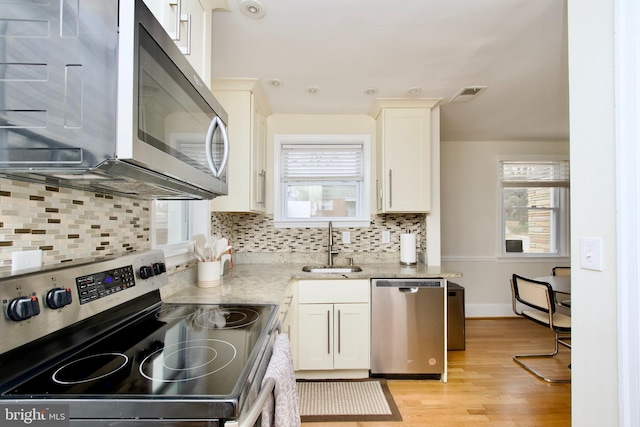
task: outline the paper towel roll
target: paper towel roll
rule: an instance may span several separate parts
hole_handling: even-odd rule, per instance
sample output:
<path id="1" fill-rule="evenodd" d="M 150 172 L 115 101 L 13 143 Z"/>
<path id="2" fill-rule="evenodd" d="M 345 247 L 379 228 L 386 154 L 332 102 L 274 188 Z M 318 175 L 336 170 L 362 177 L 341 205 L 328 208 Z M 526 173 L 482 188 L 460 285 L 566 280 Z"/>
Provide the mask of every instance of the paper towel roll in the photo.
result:
<path id="1" fill-rule="evenodd" d="M 409 265 L 416 264 L 416 234 L 401 234 L 400 251 L 400 263 L 402 264 Z"/>

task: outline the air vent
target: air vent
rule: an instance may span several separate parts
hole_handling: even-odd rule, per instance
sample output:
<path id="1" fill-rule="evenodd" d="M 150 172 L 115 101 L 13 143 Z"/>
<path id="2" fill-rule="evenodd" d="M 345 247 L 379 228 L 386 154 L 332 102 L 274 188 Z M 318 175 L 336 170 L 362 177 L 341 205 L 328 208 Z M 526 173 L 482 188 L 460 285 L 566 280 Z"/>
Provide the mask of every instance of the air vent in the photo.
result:
<path id="1" fill-rule="evenodd" d="M 466 102 L 471 100 L 475 97 L 481 92 L 487 88 L 487 86 L 472 86 L 468 87 L 465 87 L 460 90 L 450 99 L 449 103 L 460 102 Z"/>

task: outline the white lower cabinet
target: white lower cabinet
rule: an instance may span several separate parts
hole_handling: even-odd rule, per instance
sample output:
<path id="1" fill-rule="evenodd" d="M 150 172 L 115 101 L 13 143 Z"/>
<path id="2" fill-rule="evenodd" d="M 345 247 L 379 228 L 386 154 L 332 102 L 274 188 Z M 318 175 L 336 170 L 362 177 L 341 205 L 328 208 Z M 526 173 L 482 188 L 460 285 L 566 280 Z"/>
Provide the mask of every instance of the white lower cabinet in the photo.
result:
<path id="1" fill-rule="evenodd" d="M 368 280 L 338 279 L 340 280 L 301 280 L 298 285 L 297 372 L 297 378 L 329 378 L 334 377 L 347 378 L 368 377 L 370 365 L 370 285 Z"/>

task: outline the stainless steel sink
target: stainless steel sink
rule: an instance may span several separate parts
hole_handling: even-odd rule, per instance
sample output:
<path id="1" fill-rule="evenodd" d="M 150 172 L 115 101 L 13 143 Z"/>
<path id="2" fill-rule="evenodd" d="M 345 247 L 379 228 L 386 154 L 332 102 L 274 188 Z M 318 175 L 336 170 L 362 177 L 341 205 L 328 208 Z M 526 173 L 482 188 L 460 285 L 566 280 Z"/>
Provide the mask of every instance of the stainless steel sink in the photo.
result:
<path id="1" fill-rule="evenodd" d="M 338 266 L 320 265 L 318 266 L 305 266 L 301 269 L 305 272 L 316 273 L 349 273 L 360 272 L 363 270 L 358 266 L 353 266 L 349 265 L 345 266 Z"/>

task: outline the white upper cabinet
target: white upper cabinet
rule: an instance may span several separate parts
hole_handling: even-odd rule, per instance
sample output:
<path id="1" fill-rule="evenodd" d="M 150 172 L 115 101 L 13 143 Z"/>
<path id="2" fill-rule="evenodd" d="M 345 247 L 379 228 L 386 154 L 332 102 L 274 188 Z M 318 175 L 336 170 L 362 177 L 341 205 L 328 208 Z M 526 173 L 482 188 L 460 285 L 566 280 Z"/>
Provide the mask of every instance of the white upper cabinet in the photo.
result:
<path id="1" fill-rule="evenodd" d="M 143 0 L 147 6 L 172 38 L 207 86 L 209 86 L 212 78 L 212 60 L 211 56 L 212 44 L 212 14 L 215 9 L 229 10 L 225 0 Z"/>
<path id="2" fill-rule="evenodd" d="M 370 113 L 376 120 L 377 138 L 377 147 L 376 151 L 377 167 L 375 191 L 376 191 L 376 209 L 378 213 L 405 212 L 431 212 L 431 156 L 433 137 L 431 116 L 432 110 L 440 100 L 436 99 L 382 99 L 375 102 Z"/>
<path id="3" fill-rule="evenodd" d="M 264 213 L 266 209 L 267 172 L 266 155 L 266 117 L 270 114 L 270 110 L 257 79 L 222 79 L 212 81 L 212 89 L 216 98 L 228 114 L 228 132 L 230 144 L 229 165 L 229 195 L 212 199 L 211 206 L 213 211 L 222 212 L 245 212 Z"/>

